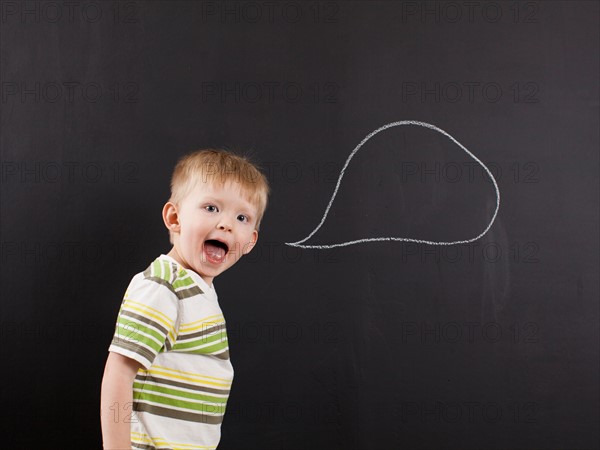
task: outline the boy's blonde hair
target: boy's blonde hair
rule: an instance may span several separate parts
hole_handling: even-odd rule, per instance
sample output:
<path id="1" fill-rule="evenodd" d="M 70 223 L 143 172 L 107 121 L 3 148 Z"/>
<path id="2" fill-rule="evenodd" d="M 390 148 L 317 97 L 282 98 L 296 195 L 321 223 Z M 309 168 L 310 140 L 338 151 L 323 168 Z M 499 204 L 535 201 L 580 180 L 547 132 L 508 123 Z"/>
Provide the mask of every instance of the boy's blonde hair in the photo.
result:
<path id="1" fill-rule="evenodd" d="M 169 201 L 177 205 L 182 201 L 199 182 L 224 184 L 228 182 L 238 182 L 240 190 L 247 200 L 257 207 L 256 230 L 259 230 L 260 224 L 267 206 L 268 197 L 270 190 L 268 182 L 265 176 L 255 164 L 246 156 L 241 156 L 222 149 L 201 149 L 184 156 L 177 162 L 171 178 L 171 195 Z M 169 231 L 171 243 L 173 234 Z"/>

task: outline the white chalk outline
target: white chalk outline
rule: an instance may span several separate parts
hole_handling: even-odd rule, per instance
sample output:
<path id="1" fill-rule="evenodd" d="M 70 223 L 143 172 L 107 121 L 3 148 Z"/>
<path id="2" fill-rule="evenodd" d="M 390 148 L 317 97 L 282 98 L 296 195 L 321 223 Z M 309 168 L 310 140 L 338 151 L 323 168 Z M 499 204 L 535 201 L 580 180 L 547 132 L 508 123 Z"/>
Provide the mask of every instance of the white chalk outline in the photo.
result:
<path id="1" fill-rule="evenodd" d="M 452 245 L 468 243 L 472 242 L 482 237 L 489 230 L 493 223 L 499 210 L 500 202 L 500 193 L 498 186 L 494 177 L 487 167 L 472 153 L 449 134 L 443 130 L 429 123 L 411 120 L 406 120 L 389 123 L 373 131 L 362 140 L 351 153 L 340 173 L 335 189 L 323 216 L 320 222 L 314 230 L 305 238 L 299 241 L 284 244 L 291 246 L 302 248 L 316 248 L 323 249 L 347 246 L 364 242 L 379 241 L 403 241 L 428 244 L 433 245 Z M 492 180 L 496 191 L 496 209 L 490 222 L 484 231 L 476 237 L 471 239 L 447 242 L 440 242 L 407 238 L 385 237 L 360 239 L 336 244 L 322 245 L 303 245 L 301 244 L 311 238 L 320 228 L 323 224 L 328 214 L 337 193 L 344 174 L 352 158 L 361 147 L 372 137 L 380 132 L 389 128 L 403 125 L 415 125 L 431 129 L 440 133 L 447 137 L 461 148 L 483 167 Z"/>

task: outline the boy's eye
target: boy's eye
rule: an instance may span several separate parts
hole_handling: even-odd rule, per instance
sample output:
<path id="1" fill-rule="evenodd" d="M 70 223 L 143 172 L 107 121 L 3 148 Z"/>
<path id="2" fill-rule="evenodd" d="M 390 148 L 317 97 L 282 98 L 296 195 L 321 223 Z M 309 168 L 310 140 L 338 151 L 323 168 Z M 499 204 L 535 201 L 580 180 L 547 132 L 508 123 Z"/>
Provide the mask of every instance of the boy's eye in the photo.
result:
<path id="1" fill-rule="evenodd" d="M 213 205 L 208 205 L 204 208 L 208 211 L 211 212 L 217 211 L 217 207 Z"/>
<path id="2" fill-rule="evenodd" d="M 247 222 L 249 220 L 247 216 L 241 214 L 239 215 L 238 216 L 238 220 L 242 221 L 243 222 Z"/>

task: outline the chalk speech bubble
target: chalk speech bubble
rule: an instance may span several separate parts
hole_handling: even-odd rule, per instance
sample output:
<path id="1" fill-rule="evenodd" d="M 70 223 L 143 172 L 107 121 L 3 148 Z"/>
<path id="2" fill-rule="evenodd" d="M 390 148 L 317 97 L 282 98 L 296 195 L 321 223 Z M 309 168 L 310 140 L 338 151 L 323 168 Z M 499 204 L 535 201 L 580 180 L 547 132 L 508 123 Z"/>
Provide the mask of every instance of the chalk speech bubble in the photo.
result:
<path id="1" fill-rule="evenodd" d="M 332 196 L 320 222 L 314 230 L 306 237 L 300 241 L 286 243 L 286 245 L 302 248 L 314 248 L 323 249 L 347 246 L 360 243 L 376 241 L 402 241 L 427 244 L 432 245 L 452 245 L 470 243 L 480 238 L 485 235 L 492 225 L 497 215 L 500 205 L 500 193 L 495 178 L 487 167 L 472 153 L 449 134 L 443 130 L 431 124 L 424 122 L 408 120 L 389 123 L 375 130 L 369 134 L 356 146 L 347 159 L 345 164 L 340 173 Z M 309 239 L 318 231 L 325 221 L 339 188 L 346 169 L 353 157 L 366 142 L 378 133 L 390 128 L 405 125 L 415 125 L 431 129 L 445 136 L 457 145 L 463 150 L 472 158 L 483 167 L 493 182 L 496 193 L 496 208 L 492 217 L 485 230 L 475 237 L 471 239 L 445 242 L 441 241 L 434 241 L 397 237 L 387 237 L 367 238 L 334 244 L 312 245 L 308 245 L 302 244 Z"/>

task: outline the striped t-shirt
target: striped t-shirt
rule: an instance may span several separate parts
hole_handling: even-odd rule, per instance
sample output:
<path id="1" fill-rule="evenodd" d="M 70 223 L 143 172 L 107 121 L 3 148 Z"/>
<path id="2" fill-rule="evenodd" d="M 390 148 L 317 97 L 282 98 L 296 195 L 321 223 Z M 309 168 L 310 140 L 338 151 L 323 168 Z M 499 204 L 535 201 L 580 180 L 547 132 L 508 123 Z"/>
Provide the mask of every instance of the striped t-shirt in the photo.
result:
<path id="1" fill-rule="evenodd" d="M 196 272 L 182 267 L 168 255 L 161 255 L 144 271 L 134 276 L 126 291 L 118 316 L 115 332 L 109 350 L 134 359 L 142 365 L 135 378 L 133 386 L 133 413 L 131 419 L 131 440 L 133 449 L 216 449 L 220 439 L 220 430 L 233 378 L 233 368 L 230 360 L 225 322 L 214 287 L 210 287 Z"/>

